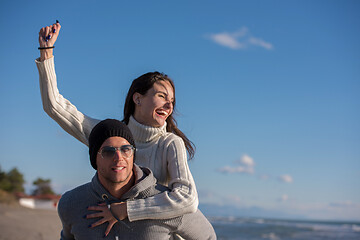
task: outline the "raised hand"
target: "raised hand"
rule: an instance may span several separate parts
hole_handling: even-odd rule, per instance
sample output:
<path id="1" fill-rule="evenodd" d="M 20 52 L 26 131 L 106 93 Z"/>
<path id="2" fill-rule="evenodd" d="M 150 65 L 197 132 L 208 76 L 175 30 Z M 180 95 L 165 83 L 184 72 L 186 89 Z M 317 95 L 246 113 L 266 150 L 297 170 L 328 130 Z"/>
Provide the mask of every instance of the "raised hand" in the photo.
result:
<path id="1" fill-rule="evenodd" d="M 39 36 L 40 54 L 40 61 L 44 61 L 44 60 L 52 57 L 53 55 L 53 49 L 50 47 L 53 47 L 56 41 L 60 31 L 61 27 L 60 23 L 57 20 L 56 23 L 52 24 L 52 25 L 41 28 L 39 32 Z M 46 49 L 41 49 L 41 48 L 45 48 Z"/>

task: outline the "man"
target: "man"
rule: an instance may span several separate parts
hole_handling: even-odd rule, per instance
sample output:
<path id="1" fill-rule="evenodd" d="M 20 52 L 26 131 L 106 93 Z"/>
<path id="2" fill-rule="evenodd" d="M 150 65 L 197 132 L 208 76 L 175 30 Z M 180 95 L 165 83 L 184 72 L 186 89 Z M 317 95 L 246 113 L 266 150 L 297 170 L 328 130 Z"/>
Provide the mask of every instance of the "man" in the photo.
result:
<path id="1" fill-rule="evenodd" d="M 133 199 L 143 199 L 169 190 L 162 185 L 156 184 L 156 180 L 149 168 L 142 168 L 134 164 L 135 152 L 135 143 L 132 134 L 125 124 L 117 120 L 111 119 L 103 120 L 93 128 L 89 138 L 89 152 L 91 164 L 97 171 L 91 182 L 78 187 L 64 194 L 61 199 L 58 206 L 58 212 L 63 225 L 63 229 L 61 233 L 61 239 L 102 239 L 107 226 L 104 224 L 94 228 L 90 227 L 96 220 L 83 217 L 89 213 L 87 207 L 101 203 L 105 203 L 111 211 L 110 202 L 130 201 Z M 211 225 L 199 210 L 191 214 L 186 214 L 176 218 L 157 220 L 142 220 L 130 222 L 126 219 L 117 222 L 112 228 L 106 239 L 169 239 L 172 233 L 176 233 L 186 239 L 216 239 L 215 233 Z M 92 218 L 97 214 L 92 214 Z"/>

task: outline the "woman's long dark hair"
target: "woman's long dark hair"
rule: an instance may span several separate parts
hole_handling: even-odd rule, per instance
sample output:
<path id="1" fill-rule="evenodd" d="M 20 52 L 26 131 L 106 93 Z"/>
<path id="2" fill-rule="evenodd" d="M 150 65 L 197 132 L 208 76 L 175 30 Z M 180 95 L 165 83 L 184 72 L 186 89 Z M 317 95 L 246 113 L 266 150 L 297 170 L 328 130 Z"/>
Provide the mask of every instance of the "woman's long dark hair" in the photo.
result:
<path id="1" fill-rule="evenodd" d="M 185 144 L 186 149 L 189 155 L 189 159 L 193 159 L 195 152 L 195 147 L 193 143 L 189 140 L 183 132 L 178 129 L 176 120 L 174 119 L 173 114 L 175 110 L 175 87 L 173 81 L 166 75 L 162 73 L 156 72 L 151 72 L 144 74 L 139 77 L 133 81 L 130 87 L 125 101 L 124 110 L 124 117 L 123 121 L 127 124 L 129 123 L 130 116 L 134 114 L 135 110 L 135 104 L 133 98 L 134 93 L 138 93 L 144 96 L 150 88 L 152 88 L 154 83 L 158 81 L 168 81 L 171 85 L 173 89 L 174 93 L 173 110 L 172 114 L 170 114 L 166 120 L 167 124 L 167 129 L 166 127 L 167 132 L 171 132 L 177 135 L 182 138 Z"/>

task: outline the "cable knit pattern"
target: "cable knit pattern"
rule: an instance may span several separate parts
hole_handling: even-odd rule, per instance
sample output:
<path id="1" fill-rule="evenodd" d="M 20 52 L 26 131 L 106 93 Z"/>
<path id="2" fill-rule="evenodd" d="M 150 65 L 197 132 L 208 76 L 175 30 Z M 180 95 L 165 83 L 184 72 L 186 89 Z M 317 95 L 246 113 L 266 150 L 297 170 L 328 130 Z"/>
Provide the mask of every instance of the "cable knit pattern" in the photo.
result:
<path id="1" fill-rule="evenodd" d="M 39 73 L 39 79 L 41 96 L 43 104 L 43 108 L 46 113 L 53 119 L 67 132 L 81 142 L 88 146 L 88 140 L 90 133 L 92 129 L 100 120 L 94 119 L 87 116 L 78 111 L 77 108 L 61 95 L 58 90 L 57 85 L 54 62 L 54 57 L 53 57 L 42 62 L 38 59 L 35 60 Z"/>
<path id="2" fill-rule="evenodd" d="M 136 162 L 139 165 L 150 168 L 160 183 L 170 188 L 172 192 L 166 192 L 144 199 L 139 199 L 128 201 L 127 207 L 128 217 L 130 221 L 149 219 L 163 219 L 177 217 L 187 213 L 192 213 L 197 211 L 198 203 L 198 197 L 194 181 L 188 166 L 186 149 L 183 140 L 178 136 L 172 133 L 166 132 L 166 125 L 159 128 L 144 126 L 131 117 L 128 125 L 133 134 L 137 145 Z M 77 108 L 60 94 L 57 88 L 57 82 L 54 63 L 54 57 L 41 62 L 37 58 L 36 62 L 39 73 L 40 90 L 44 109 L 47 114 L 52 118 L 67 132 L 83 143 L 88 145 L 88 138 L 92 129 L 100 120 L 92 118 L 78 111 Z"/>
<path id="3" fill-rule="evenodd" d="M 130 117 L 128 125 L 133 135 L 134 139 L 139 143 L 147 143 L 157 139 L 162 136 L 166 134 L 166 121 L 165 124 L 161 127 L 157 128 L 157 127 L 146 126 L 139 123 L 131 116 Z"/>

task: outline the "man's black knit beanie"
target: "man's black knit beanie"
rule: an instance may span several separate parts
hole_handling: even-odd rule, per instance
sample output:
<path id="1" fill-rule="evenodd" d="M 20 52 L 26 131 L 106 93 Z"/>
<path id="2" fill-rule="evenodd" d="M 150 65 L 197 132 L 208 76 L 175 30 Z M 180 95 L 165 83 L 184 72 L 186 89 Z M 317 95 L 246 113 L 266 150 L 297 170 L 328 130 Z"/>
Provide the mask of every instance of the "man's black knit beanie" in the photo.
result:
<path id="1" fill-rule="evenodd" d="M 132 133 L 125 123 L 115 119 L 107 119 L 98 123 L 92 130 L 89 137 L 89 149 L 90 161 L 93 168 L 97 171 L 97 167 L 96 160 L 97 154 L 100 148 L 103 143 L 107 138 L 116 136 L 124 138 L 132 145 L 136 148 L 135 143 Z"/>

